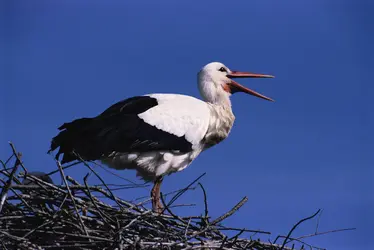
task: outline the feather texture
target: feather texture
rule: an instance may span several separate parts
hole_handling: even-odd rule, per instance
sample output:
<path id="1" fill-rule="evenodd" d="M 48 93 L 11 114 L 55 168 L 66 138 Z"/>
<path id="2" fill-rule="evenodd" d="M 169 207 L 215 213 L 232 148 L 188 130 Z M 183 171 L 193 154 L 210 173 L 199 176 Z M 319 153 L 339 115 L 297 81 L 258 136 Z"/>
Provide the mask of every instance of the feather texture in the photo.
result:
<path id="1" fill-rule="evenodd" d="M 81 118 L 68 123 L 63 124 L 60 128 L 61 132 L 55 137 L 52 140 L 50 151 L 52 151 L 59 147 L 59 150 L 56 157 L 63 154 L 62 164 L 78 159 L 73 152 L 78 153 L 84 160 L 98 160 L 109 156 L 114 152 L 124 152 L 128 153 L 135 152 L 145 152 L 159 150 L 177 150 L 181 152 L 189 152 L 193 146 L 183 137 L 179 137 L 159 129 L 154 126 L 147 123 L 138 117 L 138 114 L 158 105 L 157 99 L 147 96 L 140 96 L 127 99 L 113 105 L 96 117 L 92 118 Z"/>
<path id="2" fill-rule="evenodd" d="M 148 124 L 155 126 L 159 129 L 179 137 L 183 137 L 194 146 L 197 147 L 204 137 L 208 129 L 210 117 L 210 112 L 207 103 L 193 97 L 183 95 L 171 94 L 151 94 L 150 97 L 157 99 L 158 105 L 138 115 L 142 119 Z"/>
<path id="3" fill-rule="evenodd" d="M 62 130 L 52 141 L 50 152 L 59 147 L 57 158 L 63 153 L 62 163 L 73 161 L 77 159 L 76 153 L 86 160 L 100 160 L 110 167 L 118 169 L 135 169 L 141 177 L 147 180 L 152 180 L 158 176 L 169 174 L 186 168 L 197 156 L 203 148 L 202 141 L 208 130 L 210 115 L 210 111 L 206 103 L 198 99 L 189 96 L 170 94 L 154 94 L 143 96 L 133 97 L 116 103 L 94 118 L 82 118 L 64 124 L 58 129 Z"/>

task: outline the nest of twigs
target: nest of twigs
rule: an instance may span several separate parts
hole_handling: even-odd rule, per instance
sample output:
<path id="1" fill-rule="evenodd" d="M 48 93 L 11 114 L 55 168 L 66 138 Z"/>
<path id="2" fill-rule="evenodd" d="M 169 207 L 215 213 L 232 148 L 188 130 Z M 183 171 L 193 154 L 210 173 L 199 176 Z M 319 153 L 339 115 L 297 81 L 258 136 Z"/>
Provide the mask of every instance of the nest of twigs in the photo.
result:
<path id="1" fill-rule="evenodd" d="M 291 230 L 287 236 L 279 236 L 273 241 L 267 240 L 261 241 L 257 238 L 261 234 L 267 235 L 271 232 L 225 227 L 222 223 L 225 219 L 233 214 L 247 201 L 246 197 L 229 211 L 216 219 L 211 219 L 208 215 L 208 211 L 205 192 L 200 183 L 196 184 L 200 177 L 184 188 L 176 192 L 167 204 L 163 198 L 165 210 L 163 215 L 159 215 L 144 207 L 142 203 L 132 203 L 114 195 L 112 191 L 98 175 L 102 185 L 88 185 L 87 178 L 88 174 L 80 183 L 64 173 L 64 168 L 56 161 L 57 169 L 51 173 L 59 172 L 65 185 L 55 185 L 42 176 L 37 177 L 30 175 L 21 160 L 20 155 L 11 143 L 13 154 L 7 161 L 3 162 L 0 171 L 0 248 L 7 249 L 294 249 L 294 243 L 298 243 L 299 250 L 305 246 L 314 247 L 296 238 L 291 238 L 291 234 L 298 224 L 317 215 L 319 211 L 312 216 L 299 221 Z M 205 201 L 205 210 L 204 215 L 183 217 L 175 215 L 169 206 L 195 184 L 200 186 L 203 190 Z M 257 237 L 243 238 L 239 236 L 248 231 Z M 86 162 L 82 162 L 94 174 L 98 174 Z"/>

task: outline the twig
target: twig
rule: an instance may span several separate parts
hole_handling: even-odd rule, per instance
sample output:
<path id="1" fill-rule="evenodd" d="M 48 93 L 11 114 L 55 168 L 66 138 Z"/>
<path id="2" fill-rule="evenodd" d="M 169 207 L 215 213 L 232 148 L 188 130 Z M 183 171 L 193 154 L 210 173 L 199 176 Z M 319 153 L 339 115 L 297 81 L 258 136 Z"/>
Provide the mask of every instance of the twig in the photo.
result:
<path id="1" fill-rule="evenodd" d="M 59 161 L 57 160 L 56 159 L 56 163 L 59 169 L 64 182 L 66 186 L 66 188 L 70 197 L 74 207 L 78 218 L 83 230 L 88 237 L 89 235 L 86 226 L 85 226 L 83 221 L 80 215 L 76 205 L 75 201 L 68 184 L 63 170 L 61 165 Z"/>
<path id="2" fill-rule="evenodd" d="M 106 167 L 102 166 L 103 165 L 96 163 L 98 162 L 91 162 L 95 165 L 98 166 L 105 171 L 115 176 L 132 184 L 137 186 L 146 188 L 146 186 L 142 186 L 145 184 L 140 184 L 132 181 L 117 174 L 111 171 Z"/>
<path id="3" fill-rule="evenodd" d="M 84 160 L 85 159 L 82 159 L 80 155 L 76 154 L 75 154 L 84 165 L 92 171 L 95 175 L 102 183 L 107 189 L 110 194 L 120 208 L 122 207 L 121 203 L 118 202 L 115 198 L 114 194 L 112 192 L 101 177 L 96 173 L 97 172 L 93 170 Z"/>
<path id="4" fill-rule="evenodd" d="M 211 223 L 211 225 L 215 225 L 220 222 L 224 220 L 233 214 L 245 204 L 248 200 L 247 196 L 246 198 L 245 196 L 240 202 L 235 205 L 232 209 L 223 215 L 216 219 Z"/>
<path id="5" fill-rule="evenodd" d="M 207 173 L 204 173 L 202 174 L 188 185 L 188 186 L 183 189 L 174 196 L 171 199 L 168 204 L 169 207 L 172 203 L 173 203 L 182 195 L 193 185 Z"/>
<path id="6" fill-rule="evenodd" d="M 346 231 L 356 230 L 356 228 L 346 228 L 342 229 L 338 229 L 332 230 L 316 233 L 305 235 L 295 238 L 297 240 L 303 239 L 316 236 L 323 235 L 331 233 Z"/>
<path id="7" fill-rule="evenodd" d="M 169 207 L 166 203 L 163 197 L 163 195 L 161 191 L 160 196 L 161 200 L 164 207 L 164 210 L 162 211 L 166 210 L 170 213 L 169 214 L 179 221 L 186 225 L 188 225 L 188 222 L 187 222 L 173 213 L 169 208 Z"/>
<path id="8" fill-rule="evenodd" d="M 318 211 L 311 216 L 305 218 L 301 220 L 293 226 L 284 240 L 280 250 L 283 250 L 287 241 L 291 235 L 292 233 L 297 227 L 299 225 L 305 221 L 309 220 L 315 217 L 321 210 L 322 209 L 318 209 Z"/>
<path id="9" fill-rule="evenodd" d="M 243 230 L 244 232 L 257 233 L 266 234 L 270 235 L 271 233 L 271 232 L 259 230 L 242 229 L 227 227 L 218 227 L 219 230 L 224 231 L 228 230 L 229 231 L 241 231 Z"/>
<path id="10" fill-rule="evenodd" d="M 320 219 L 322 215 L 323 211 L 322 208 L 321 210 L 318 217 L 316 225 L 315 234 L 317 234 L 319 226 Z"/>
<path id="11" fill-rule="evenodd" d="M 205 216 L 203 217 L 208 218 L 208 208 L 207 197 L 206 192 L 202 184 L 199 182 L 198 184 L 202 190 L 203 191 L 204 203 L 204 209 L 205 207 L 204 212 L 205 212 L 204 214 Z"/>
<path id="12" fill-rule="evenodd" d="M 9 144 L 11 147 L 13 154 L 16 158 L 18 162 L 24 171 L 27 172 L 27 170 L 24 166 L 21 160 L 21 158 L 22 154 L 17 152 L 15 148 L 15 147 L 12 142 L 9 142 Z"/>
<path id="13" fill-rule="evenodd" d="M 75 162 L 69 165 L 63 166 L 61 166 L 63 170 L 65 170 L 76 165 L 80 163 L 81 162 Z M 57 169 L 55 170 L 50 172 L 45 175 L 48 175 L 49 176 L 54 174 L 60 171 L 61 170 Z"/>
<path id="14" fill-rule="evenodd" d="M 46 222 L 39 226 L 33 229 L 24 235 L 22 238 L 26 238 L 37 230 L 53 222 L 54 221 L 51 221 L 47 220 Z"/>
<path id="15" fill-rule="evenodd" d="M 7 197 L 9 188 L 10 188 L 13 178 L 14 175 L 18 168 L 18 167 L 21 163 L 18 156 L 17 155 L 17 159 L 14 166 L 12 171 L 7 182 L 6 182 L 5 186 L 2 190 L 2 191 L 0 195 L 0 212 L 1 214 L 2 209 Z M 14 149 L 13 145 L 10 143 L 12 147 L 12 149 Z M 18 154 L 16 153 L 15 153 L 16 155 Z"/>
<path id="16" fill-rule="evenodd" d="M 10 167 L 9 160 L 5 163 L 1 161 L 0 182 L 4 190 L 7 183 L 11 180 L 6 201 L 3 205 L 0 221 L 0 248 L 13 249 L 15 245 L 20 249 L 97 249 L 167 249 L 229 249 L 276 250 L 281 249 L 281 245 L 261 240 L 253 240 L 251 236 L 247 237 L 242 236 L 245 232 L 271 234 L 265 231 L 245 229 L 225 226 L 223 221 L 234 213 L 247 201 L 246 196 L 229 211 L 210 223 L 207 193 L 202 184 L 196 181 L 203 176 L 199 177 L 184 188 L 161 196 L 161 200 L 167 213 L 159 215 L 142 206 L 146 201 L 137 204 L 133 201 L 126 201 L 114 195 L 115 188 L 131 187 L 137 188 L 141 186 L 110 184 L 99 178 L 99 185 L 90 185 L 89 182 L 94 180 L 87 175 L 83 178 L 84 184 L 81 184 L 70 176 L 65 176 L 64 167 L 57 161 L 57 171 L 60 172 L 63 185 L 57 185 L 45 182 L 36 177 L 27 175 L 27 169 L 18 175 L 10 172 L 17 172 L 14 166 Z M 196 189 L 197 185 L 202 189 L 204 207 L 199 215 L 180 216 L 172 208 L 178 206 L 190 206 L 190 204 L 176 202 L 185 192 Z M 278 236 L 277 238 L 287 239 L 282 249 L 289 250 L 294 249 L 293 241 L 303 244 L 301 248 L 320 249 L 303 241 L 304 238 L 352 229 L 342 229 L 324 232 L 301 236 L 297 238 L 289 236 Z M 21 184 L 19 177 L 31 181 L 30 185 Z M 166 197 L 171 197 L 170 203 L 165 202 Z M 13 155 L 12 160 L 19 160 Z M 96 172 L 91 168 L 90 174 Z M 291 246 L 284 246 L 290 243 Z"/>
<path id="17" fill-rule="evenodd" d="M 98 212 L 102 219 L 102 220 L 108 224 L 111 224 L 107 221 L 110 220 L 112 222 L 114 222 L 115 221 L 108 216 L 103 213 L 96 203 L 91 193 L 87 183 L 87 179 L 89 175 L 88 173 L 84 178 L 84 183 L 87 190 L 87 194 L 91 201 L 94 206 Z"/>
<path id="18" fill-rule="evenodd" d="M 10 160 L 14 157 L 14 154 L 12 154 L 4 163 L 1 159 L 0 162 L 4 169 L 6 168 L 6 166 Z"/>

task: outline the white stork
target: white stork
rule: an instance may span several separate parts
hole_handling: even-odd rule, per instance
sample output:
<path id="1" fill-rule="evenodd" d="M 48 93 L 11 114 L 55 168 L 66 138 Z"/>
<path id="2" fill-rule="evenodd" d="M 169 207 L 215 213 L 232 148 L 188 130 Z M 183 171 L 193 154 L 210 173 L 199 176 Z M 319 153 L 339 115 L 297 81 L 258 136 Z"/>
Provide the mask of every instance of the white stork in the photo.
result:
<path id="1" fill-rule="evenodd" d="M 56 159 L 63 153 L 62 163 L 78 160 L 79 156 L 87 161 L 100 160 L 111 168 L 120 169 L 136 169 L 137 175 L 145 180 L 155 182 L 151 192 L 153 210 L 161 213 L 162 207 L 160 200 L 160 186 L 164 176 L 184 169 L 203 151 L 219 143 L 227 137 L 233 125 L 235 117 L 232 111 L 230 97 L 233 93 L 242 92 L 271 101 L 273 100 L 241 85 L 232 79 L 249 77 L 260 78 L 273 78 L 269 75 L 232 71 L 223 64 L 218 62 L 212 62 L 203 67 L 198 74 L 198 86 L 204 101 L 190 96 L 175 94 L 152 94 L 128 98 L 113 105 L 96 117 L 76 119 L 59 127 L 60 133 L 53 138 L 49 152 L 59 147 Z"/>

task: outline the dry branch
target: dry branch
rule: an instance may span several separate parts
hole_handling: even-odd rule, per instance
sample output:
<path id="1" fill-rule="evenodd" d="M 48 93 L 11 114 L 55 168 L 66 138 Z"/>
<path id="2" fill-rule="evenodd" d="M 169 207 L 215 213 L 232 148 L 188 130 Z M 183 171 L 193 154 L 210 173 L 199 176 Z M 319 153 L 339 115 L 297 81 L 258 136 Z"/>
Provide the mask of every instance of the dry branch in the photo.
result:
<path id="1" fill-rule="evenodd" d="M 144 186 L 139 184 L 121 185 L 111 185 L 106 183 L 86 161 L 81 164 L 88 168 L 88 173 L 83 180 L 83 184 L 64 173 L 65 168 L 56 161 L 57 169 L 52 171 L 48 174 L 60 173 L 64 185 L 57 185 L 45 181 L 29 174 L 21 161 L 19 154 L 11 143 L 12 155 L 5 162 L 1 161 L 0 176 L 0 249 L 14 249 L 14 245 L 21 249 L 259 249 L 263 250 L 272 249 L 294 249 L 293 242 L 301 242 L 300 249 L 305 245 L 313 248 L 320 249 L 300 240 L 310 237 L 327 233 L 323 232 L 291 238 L 291 235 L 299 224 L 315 215 L 299 221 L 286 236 L 278 236 L 277 239 L 283 238 L 283 244 L 276 244 L 276 239 L 272 244 L 269 238 L 270 232 L 241 228 L 226 227 L 222 224 L 226 218 L 236 213 L 245 203 L 249 199 L 245 197 L 226 213 L 210 222 L 207 194 L 202 184 L 198 182 L 204 174 L 200 176 L 186 187 L 168 194 L 173 196 L 166 202 L 167 195 L 161 195 L 167 214 L 159 215 L 143 207 L 143 202 L 137 203 L 125 200 L 113 194 L 116 188 L 139 188 Z M 186 217 L 178 216 L 172 209 L 172 204 L 186 192 L 194 190 L 198 186 L 202 189 L 204 208 L 201 216 L 194 215 Z M 101 180 L 101 185 L 89 185 L 88 176 L 92 173 Z M 266 238 L 261 240 L 242 237 L 247 233 L 259 234 Z M 30 180 L 26 186 L 22 179 Z M 23 171 L 17 173 L 19 165 Z M 71 164 L 70 169 L 78 164 Z"/>

